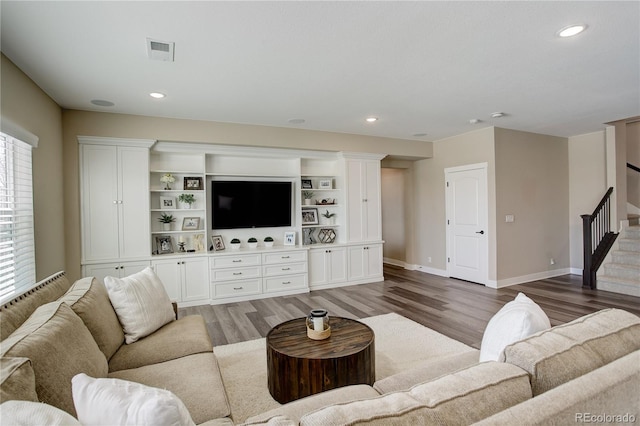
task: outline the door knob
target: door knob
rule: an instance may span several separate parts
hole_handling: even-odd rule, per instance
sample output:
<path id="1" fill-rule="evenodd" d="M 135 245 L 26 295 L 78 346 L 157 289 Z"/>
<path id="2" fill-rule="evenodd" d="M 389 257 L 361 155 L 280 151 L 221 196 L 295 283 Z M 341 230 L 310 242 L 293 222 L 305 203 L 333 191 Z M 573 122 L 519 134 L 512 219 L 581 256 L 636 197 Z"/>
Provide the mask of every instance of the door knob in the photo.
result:
<path id="1" fill-rule="evenodd" d="M 482 230 L 480 231 L 476 231 L 477 234 L 484 234 L 484 231 Z"/>

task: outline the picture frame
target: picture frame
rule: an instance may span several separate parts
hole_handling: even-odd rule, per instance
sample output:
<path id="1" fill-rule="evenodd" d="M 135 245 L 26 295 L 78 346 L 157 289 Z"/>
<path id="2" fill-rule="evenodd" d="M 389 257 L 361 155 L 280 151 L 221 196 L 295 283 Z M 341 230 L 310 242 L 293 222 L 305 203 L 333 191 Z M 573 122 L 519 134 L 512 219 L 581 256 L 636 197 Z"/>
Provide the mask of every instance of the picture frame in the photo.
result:
<path id="1" fill-rule="evenodd" d="M 315 225 L 319 224 L 318 209 L 316 208 L 304 208 L 306 209 L 302 209 L 302 225 Z"/>
<path id="2" fill-rule="evenodd" d="M 171 236 L 167 235 L 161 235 L 155 237 L 157 254 L 166 254 L 173 253 L 174 251 L 172 240 Z"/>
<path id="3" fill-rule="evenodd" d="M 185 217 L 184 219 L 183 217 L 182 230 L 185 231 L 194 230 L 198 230 L 199 228 L 200 221 L 200 217 Z"/>
<path id="4" fill-rule="evenodd" d="M 214 251 L 221 251 L 225 250 L 225 246 L 224 244 L 223 237 L 220 235 L 213 235 L 215 236 L 211 236 L 212 247 Z"/>
<path id="5" fill-rule="evenodd" d="M 160 204 L 160 209 L 165 210 L 177 209 L 176 208 L 176 199 L 175 197 L 165 196 L 160 196 L 159 202 Z"/>
<path id="6" fill-rule="evenodd" d="M 186 190 L 202 190 L 203 188 L 203 182 L 202 177 L 184 177 L 183 189 Z"/>
<path id="7" fill-rule="evenodd" d="M 304 189 L 313 189 L 312 180 L 310 179 L 301 179 L 301 188 Z"/>
<path id="8" fill-rule="evenodd" d="M 319 189 L 333 189 L 332 186 L 332 180 L 330 179 L 320 179 L 318 183 L 319 185 Z"/>
<path id="9" fill-rule="evenodd" d="M 293 246 L 295 245 L 296 235 L 295 231 L 286 231 L 284 234 L 284 240 L 283 245 L 288 246 Z"/>

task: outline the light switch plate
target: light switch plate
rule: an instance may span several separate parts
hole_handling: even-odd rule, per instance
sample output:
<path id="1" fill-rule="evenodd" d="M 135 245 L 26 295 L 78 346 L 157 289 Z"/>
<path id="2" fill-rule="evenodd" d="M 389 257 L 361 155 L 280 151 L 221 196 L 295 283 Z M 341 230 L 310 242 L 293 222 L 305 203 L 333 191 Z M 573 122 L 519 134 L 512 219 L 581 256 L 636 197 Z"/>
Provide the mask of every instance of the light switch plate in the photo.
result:
<path id="1" fill-rule="evenodd" d="M 513 223 L 515 219 L 513 214 L 509 214 L 505 216 L 505 222 L 509 223 Z"/>

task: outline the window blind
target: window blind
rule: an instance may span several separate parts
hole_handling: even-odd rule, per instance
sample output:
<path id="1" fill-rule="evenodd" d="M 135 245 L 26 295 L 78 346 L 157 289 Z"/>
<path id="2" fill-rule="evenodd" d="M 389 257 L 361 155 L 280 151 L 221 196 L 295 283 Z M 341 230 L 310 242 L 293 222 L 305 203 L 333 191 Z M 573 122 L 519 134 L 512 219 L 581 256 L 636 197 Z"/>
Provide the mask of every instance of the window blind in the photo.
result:
<path id="1" fill-rule="evenodd" d="M 13 295 L 22 293 L 35 284 L 35 256 L 33 206 L 32 164 L 32 146 L 6 134 L 0 132 L 0 301 L 10 299 Z"/>

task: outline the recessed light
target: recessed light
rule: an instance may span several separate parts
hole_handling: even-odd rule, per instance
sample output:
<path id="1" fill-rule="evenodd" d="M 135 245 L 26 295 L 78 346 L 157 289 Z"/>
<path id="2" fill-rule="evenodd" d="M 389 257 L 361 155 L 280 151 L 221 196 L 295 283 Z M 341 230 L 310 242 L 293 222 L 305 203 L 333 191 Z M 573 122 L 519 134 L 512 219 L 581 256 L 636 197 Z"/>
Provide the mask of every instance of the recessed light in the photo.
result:
<path id="1" fill-rule="evenodd" d="M 97 99 L 95 99 L 90 101 L 93 105 L 105 107 L 110 107 L 115 105 L 113 102 L 105 100 Z"/>
<path id="2" fill-rule="evenodd" d="M 583 24 L 579 24 L 577 25 L 573 25 L 566 27 L 562 29 L 558 32 L 558 36 L 563 37 L 571 37 L 576 35 L 584 31 L 587 27 L 587 25 Z"/>
<path id="3" fill-rule="evenodd" d="M 152 97 L 158 99 L 164 98 L 166 95 L 162 93 L 158 92 L 153 92 L 149 94 Z"/>
<path id="4" fill-rule="evenodd" d="M 505 113 L 501 112 L 495 112 L 491 114 L 491 117 L 494 118 L 500 118 L 505 116 Z"/>
<path id="5" fill-rule="evenodd" d="M 288 120 L 289 123 L 294 124 L 301 124 L 305 123 L 305 119 L 299 118 L 295 118 Z"/>
<path id="6" fill-rule="evenodd" d="M 482 120 L 474 118 L 475 119 L 470 119 L 469 122 L 471 124 L 477 124 L 482 122 Z"/>
<path id="7" fill-rule="evenodd" d="M 366 121 L 370 123 L 376 122 L 379 119 L 376 117 L 369 117 L 365 119 L 367 120 Z"/>

